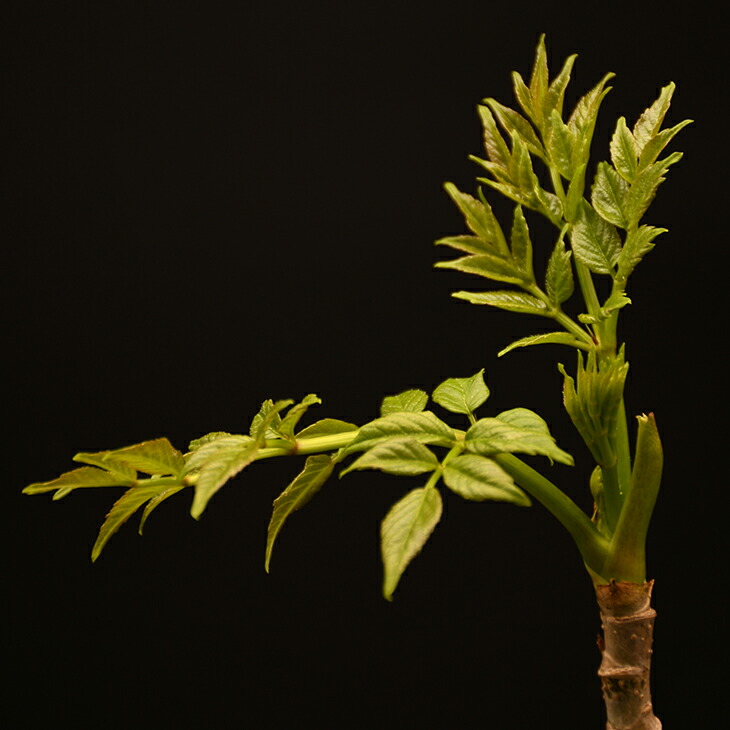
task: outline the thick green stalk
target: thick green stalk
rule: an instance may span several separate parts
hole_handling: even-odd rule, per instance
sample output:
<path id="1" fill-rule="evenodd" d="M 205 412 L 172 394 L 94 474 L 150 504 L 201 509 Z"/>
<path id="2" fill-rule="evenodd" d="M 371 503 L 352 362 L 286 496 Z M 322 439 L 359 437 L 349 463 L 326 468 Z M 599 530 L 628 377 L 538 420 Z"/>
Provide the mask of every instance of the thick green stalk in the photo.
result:
<path id="1" fill-rule="evenodd" d="M 653 414 L 638 416 L 638 431 L 635 461 L 629 491 L 624 503 L 616 529 L 611 540 L 609 553 L 600 574 L 606 578 L 641 583 L 645 582 L 645 545 L 648 528 L 660 486 L 663 463 L 663 453 L 660 439 Z"/>
<path id="2" fill-rule="evenodd" d="M 609 545 L 608 540 L 602 535 L 584 512 L 564 493 L 546 478 L 516 457 L 511 454 L 498 454 L 493 458 L 514 479 L 517 484 L 547 508 L 569 532 L 576 544 L 587 566 L 598 573 L 605 561 Z"/>

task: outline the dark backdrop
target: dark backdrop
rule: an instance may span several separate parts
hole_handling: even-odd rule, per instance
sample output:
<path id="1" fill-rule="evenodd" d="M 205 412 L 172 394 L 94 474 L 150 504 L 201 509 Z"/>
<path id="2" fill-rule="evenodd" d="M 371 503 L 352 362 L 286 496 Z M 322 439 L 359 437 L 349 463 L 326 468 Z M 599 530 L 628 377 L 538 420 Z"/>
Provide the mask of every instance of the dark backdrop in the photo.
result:
<path id="1" fill-rule="evenodd" d="M 263 398 L 322 396 L 317 415 L 362 422 L 376 416 L 381 396 L 486 369 L 493 411 L 524 405 L 545 414 L 563 446 L 577 455 L 578 468 L 553 467 L 555 477 L 584 507 L 587 460 L 561 407 L 555 349 L 521 351 L 498 361 L 496 351 L 542 324 L 450 299 L 463 277 L 433 270 L 433 240 L 463 227 L 440 185 L 448 179 L 469 190 L 478 171 L 465 157 L 481 150 L 476 104 L 489 94 L 511 105 L 510 70 L 529 72 L 538 34 L 546 31 L 553 72 L 570 52 L 580 53 L 568 99 L 573 101 L 610 69 L 618 74 L 596 135 L 595 156 L 602 159 L 617 115 L 633 121 L 670 79 L 678 84 L 670 121 L 697 120 L 673 145 L 687 154 L 671 172 L 647 218 L 670 230 L 633 278 L 623 329 L 632 366 L 627 395 L 630 412 L 655 411 L 667 449 L 666 478 L 651 533 L 649 562 L 658 608 L 655 705 L 669 728 L 698 727 L 694 701 L 711 710 L 723 622 L 711 596 L 724 559 L 722 483 L 717 466 L 725 367 L 715 342 L 723 338 L 726 248 L 719 221 L 727 197 L 717 158 L 725 152 L 720 22 L 691 8 L 679 17 L 653 3 L 599 6 L 545 3 L 531 11 L 484 2 L 355 6 L 336 2 L 208 4 L 106 2 L 29 4 L 9 23 L 8 148 L 18 157 L 5 182 L 12 210 L 4 271 L 8 344 L 6 472 L 6 591 L 11 726 L 190 727 L 399 727 L 600 728 L 593 591 L 568 536 L 539 506 L 530 510 L 447 498 L 443 521 L 389 605 L 379 595 L 378 521 L 411 483 L 365 472 L 332 483 L 282 533 L 269 577 L 263 572 L 263 547 L 271 502 L 298 467 L 288 461 L 257 464 L 216 497 L 198 524 L 188 517 L 189 497 L 180 495 L 156 512 L 141 539 L 128 524 L 93 567 L 87 556 L 113 494 L 79 491 L 61 502 L 19 496 L 22 485 L 72 469 L 71 455 L 166 435 L 179 447 L 209 430 L 244 431 Z"/>

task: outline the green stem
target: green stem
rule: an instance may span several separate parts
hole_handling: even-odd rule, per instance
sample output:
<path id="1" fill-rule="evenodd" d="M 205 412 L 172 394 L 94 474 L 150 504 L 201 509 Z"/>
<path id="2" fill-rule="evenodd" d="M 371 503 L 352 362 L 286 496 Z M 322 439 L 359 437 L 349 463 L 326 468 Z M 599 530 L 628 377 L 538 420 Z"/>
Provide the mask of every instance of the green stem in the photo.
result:
<path id="1" fill-rule="evenodd" d="M 542 475 L 516 457 L 510 454 L 499 454 L 492 458 L 514 479 L 517 484 L 547 508 L 569 532 L 576 544 L 585 563 L 595 572 L 600 573 L 606 558 L 609 546 L 608 540 L 602 536 L 585 513 L 565 494 L 555 485 Z"/>

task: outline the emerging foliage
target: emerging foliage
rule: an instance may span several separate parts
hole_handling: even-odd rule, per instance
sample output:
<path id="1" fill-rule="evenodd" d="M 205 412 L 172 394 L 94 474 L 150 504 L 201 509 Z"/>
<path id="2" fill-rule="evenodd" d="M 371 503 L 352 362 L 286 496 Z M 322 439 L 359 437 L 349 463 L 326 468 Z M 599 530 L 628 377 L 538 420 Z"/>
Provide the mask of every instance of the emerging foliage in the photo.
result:
<path id="1" fill-rule="evenodd" d="M 606 74 L 565 114 L 565 98 L 576 56 L 570 56 L 552 79 L 545 44 L 541 37 L 529 80 L 512 73 L 516 109 L 488 97 L 478 108 L 486 157 L 471 157 L 484 171 L 474 195 L 446 182 L 445 190 L 462 214 L 468 232 L 444 237 L 435 242 L 457 252 L 457 258 L 439 261 L 435 266 L 462 272 L 480 287 L 453 292 L 455 298 L 520 314 L 538 315 L 549 329 L 521 337 L 502 348 L 500 355 L 540 343 L 573 348 L 578 354 L 575 376 L 562 365 L 564 406 L 596 463 L 589 485 L 596 505 L 591 519 L 553 483 L 516 455 L 545 458 L 571 467 L 574 459 L 558 446 L 543 418 L 522 406 L 490 416 L 477 415 L 490 396 L 481 370 L 471 376 L 446 379 L 429 397 L 444 413 L 431 411 L 427 392 L 416 388 L 383 398 L 378 417 L 361 426 L 329 417 L 300 429 L 300 422 L 321 399 L 309 393 L 300 402 L 265 400 L 243 433 L 212 432 L 193 440 L 184 454 L 162 438 L 111 451 L 78 454 L 74 459 L 84 465 L 52 480 L 28 485 L 25 494 L 52 492 L 56 500 L 79 488 L 108 487 L 124 489 L 103 523 L 91 555 L 95 560 L 116 531 L 142 507 L 140 531 L 155 508 L 179 492 L 192 491 L 191 516 L 200 518 L 217 492 L 254 462 L 278 456 L 305 456 L 303 467 L 274 501 L 265 547 L 265 569 L 269 570 L 273 549 L 287 520 L 321 490 L 340 464 L 339 477 L 354 471 L 373 470 L 420 480 L 386 513 L 381 530 L 384 597 L 391 599 L 407 567 L 425 545 L 443 515 L 441 487 L 471 502 L 495 501 L 528 507 L 533 499 L 545 506 L 571 534 L 594 581 L 644 580 L 644 540 L 659 486 L 662 457 L 654 416 L 641 416 L 633 465 L 623 397 L 628 368 L 618 336 L 618 314 L 632 302 L 626 293 L 627 281 L 666 230 L 643 222 L 649 207 L 670 168 L 682 158 L 680 152 L 665 153 L 665 148 L 691 120 L 664 127 L 675 87 L 667 84 L 633 125 L 619 117 L 610 140 L 610 160 L 591 164 L 590 151 L 598 114 L 613 74 Z M 484 192 L 505 196 L 513 205 L 510 219 L 500 223 Z M 535 240 L 535 215 L 545 218 L 556 233 L 546 242 Z M 535 271 L 535 249 L 544 245 L 545 271 Z M 608 285 L 596 288 L 597 276 Z"/>

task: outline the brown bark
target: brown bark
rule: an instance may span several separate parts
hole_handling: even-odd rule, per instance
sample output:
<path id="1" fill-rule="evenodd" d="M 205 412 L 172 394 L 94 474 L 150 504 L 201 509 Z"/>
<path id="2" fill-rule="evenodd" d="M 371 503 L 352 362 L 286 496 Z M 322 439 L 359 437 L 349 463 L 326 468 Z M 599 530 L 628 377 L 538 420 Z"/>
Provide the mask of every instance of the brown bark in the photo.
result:
<path id="1" fill-rule="evenodd" d="M 643 584 L 613 581 L 607 585 L 599 585 L 595 587 L 601 615 L 603 634 L 597 641 L 603 658 L 598 673 L 600 679 L 607 713 L 607 730 L 661 730 L 662 725 L 653 712 L 650 688 L 650 670 L 653 630 L 656 613 L 650 604 L 653 581 Z"/>

